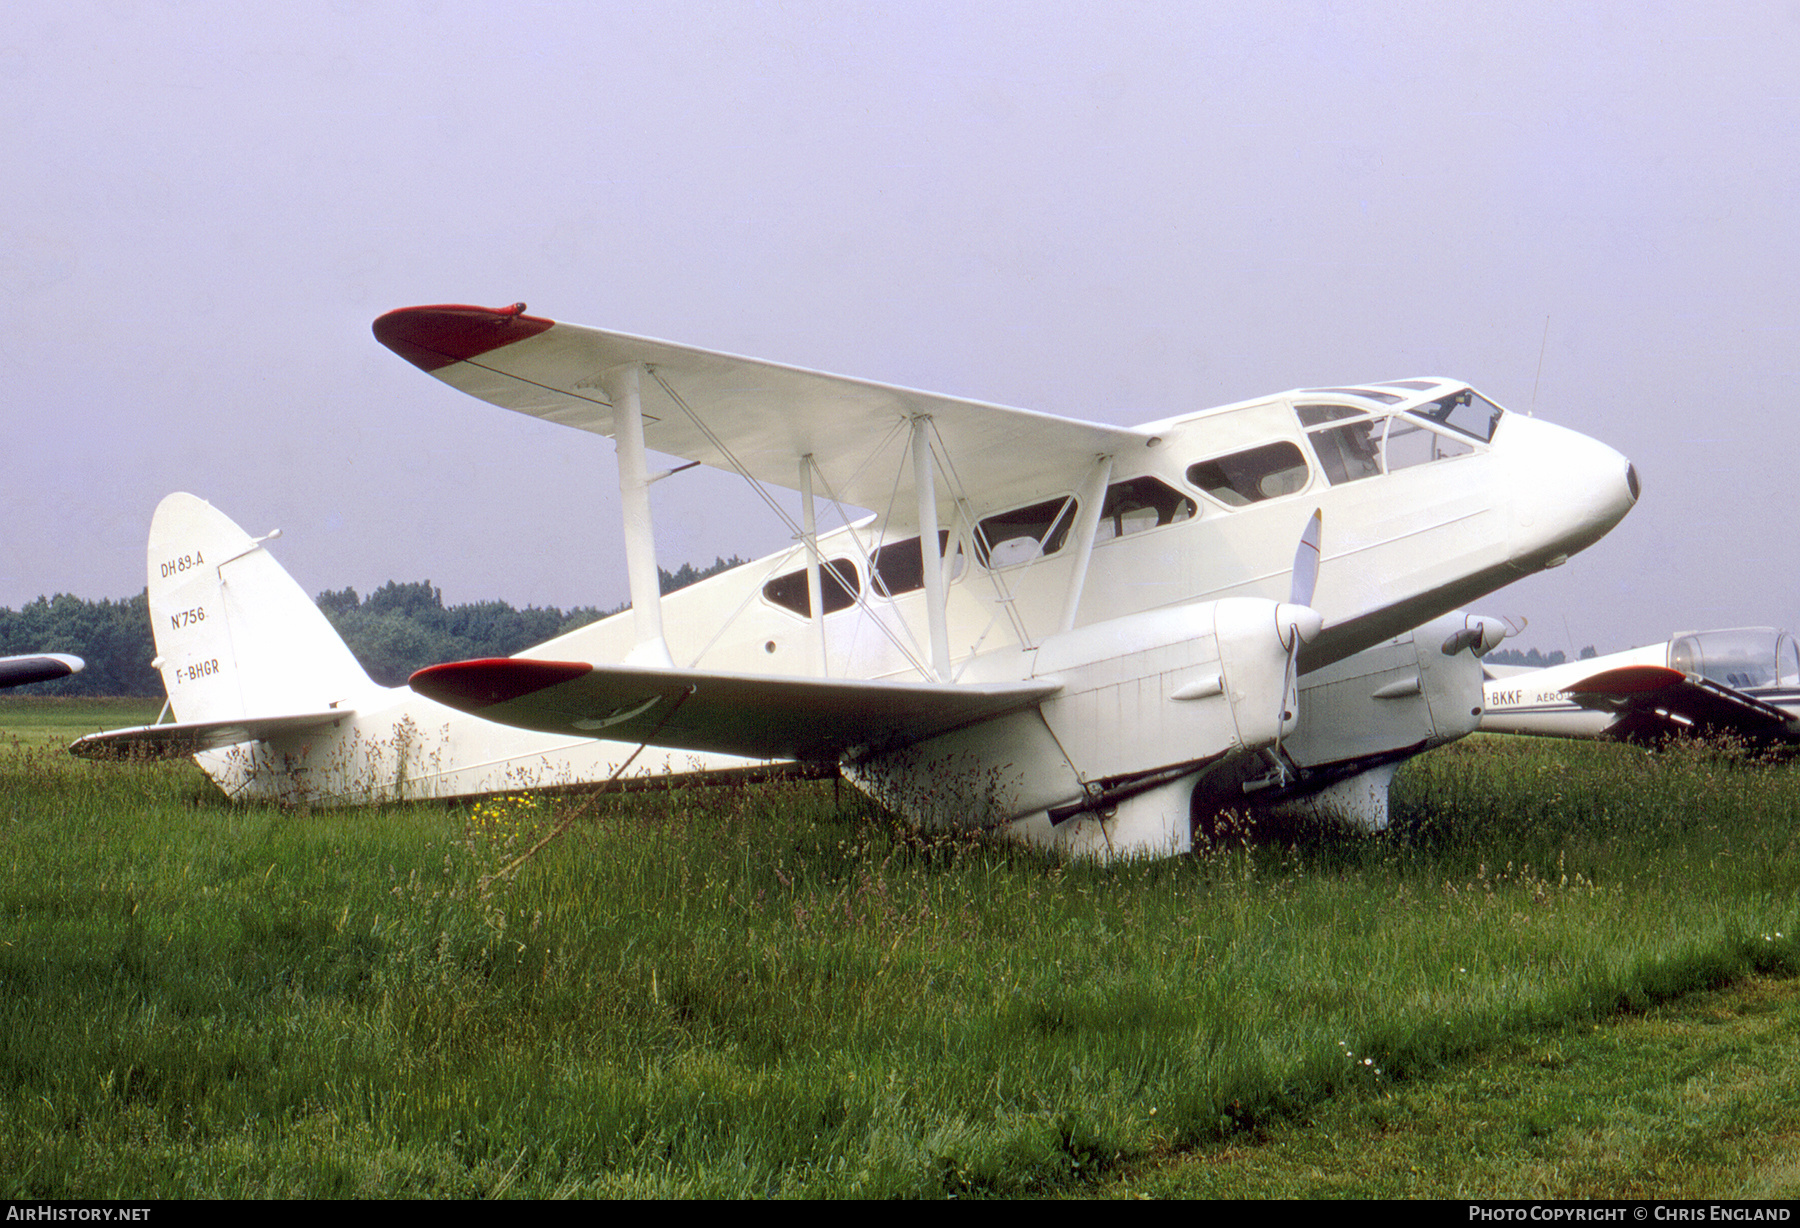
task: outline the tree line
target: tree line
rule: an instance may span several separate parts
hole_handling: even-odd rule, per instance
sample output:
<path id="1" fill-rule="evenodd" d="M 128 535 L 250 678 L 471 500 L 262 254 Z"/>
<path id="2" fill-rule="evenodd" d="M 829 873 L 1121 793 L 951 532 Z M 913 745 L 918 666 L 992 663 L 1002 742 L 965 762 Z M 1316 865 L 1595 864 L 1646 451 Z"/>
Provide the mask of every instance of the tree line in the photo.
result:
<path id="1" fill-rule="evenodd" d="M 507 656 L 627 608 L 628 603 L 614 609 L 535 607 L 517 609 L 500 599 L 445 607 L 440 590 L 428 580 L 410 583 L 389 582 L 363 597 L 350 587 L 318 594 L 316 603 L 372 678 L 383 685 L 400 686 L 415 670 L 445 661 Z M 149 665 L 156 655 L 145 591 L 121 600 L 88 601 L 66 594 L 39 598 L 16 611 L 0 606 L 0 655 L 57 652 L 75 654 L 87 661 L 84 672 L 32 688 L 35 695 L 160 697 L 164 692 L 160 677 Z M 734 556 L 700 569 L 685 563 L 674 572 L 658 568 L 662 592 L 670 593 L 747 561 Z M 1542 667 L 1564 663 L 1562 650 L 1546 653 L 1501 648 L 1484 659 L 1491 664 Z M 1581 658 L 1594 657 L 1594 647 L 1581 649 Z"/>
<path id="2" fill-rule="evenodd" d="M 428 665 L 460 659 L 507 656 L 625 609 L 530 607 L 520 610 L 501 600 L 444 606 L 441 591 L 426 580 L 412 583 L 389 582 L 363 597 L 352 588 L 320 593 L 316 603 L 372 678 L 383 685 L 400 686 L 412 672 Z M 81 673 L 31 688 L 35 695 L 160 697 L 165 692 L 159 675 L 150 665 L 156 654 L 145 591 L 125 599 L 92 601 L 65 594 L 39 598 L 15 610 L 0 606 L 0 656 L 55 652 L 81 656 L 87 665 Z M 700 569 L 686 563 L 674 572 L 659 568 L 662 592 L 669 593 L 745 562 L 735 556 Z"/>
<path id="3" fill-rule="evenodd" d="M 1548 654 L 1542 654 L 1536 647 L 1526 651 L 1515 649 L 1500 649 L 1482 658 L 1487 663 L 1497 665 L 1542 668 L 1563 664 L 1568 660 L 1563 650 L 1554 650 Z M 1578 656 L 1580 660 L 1594 659 L 1598 654 L 1596 647 L 1591 645 L 1581 649 Z"/>

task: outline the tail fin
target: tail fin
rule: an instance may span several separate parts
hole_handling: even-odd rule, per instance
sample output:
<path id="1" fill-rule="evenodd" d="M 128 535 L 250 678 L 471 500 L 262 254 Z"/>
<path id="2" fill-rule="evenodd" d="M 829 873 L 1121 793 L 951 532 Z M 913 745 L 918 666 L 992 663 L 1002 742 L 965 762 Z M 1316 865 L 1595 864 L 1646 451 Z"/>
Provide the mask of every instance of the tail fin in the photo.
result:
<path id="1" fill-rule="evenodd" d="M 194 495 L 175 492 L 161 501 L 152 520 L 148 552 L 148 599 L 161 673 L 177 722 L 232 720 L 322 709 L 374 688 L 374 684 L 312 600 L 262 546 L 231 520 Z"/>

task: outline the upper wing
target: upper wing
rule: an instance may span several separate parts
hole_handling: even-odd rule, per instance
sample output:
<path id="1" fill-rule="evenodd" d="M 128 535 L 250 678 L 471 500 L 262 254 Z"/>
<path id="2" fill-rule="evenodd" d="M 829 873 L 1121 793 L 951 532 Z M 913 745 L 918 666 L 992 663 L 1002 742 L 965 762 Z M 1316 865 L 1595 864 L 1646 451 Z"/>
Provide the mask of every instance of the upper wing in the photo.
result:
<path id="1" fill-rule="evenodd" d="M 384 314 L 373 325 L 376 338 L 409 361 L 461 390 L 509 409 L 609 436 L 613 433 L 612 407 L 601 376 L 624 364 L 647 364 L 651 374 L 641 382 L 646 444 L 652 450 L 721 468 L 737 468 L 774 487 L 797 488 L 799 458 L 810 455 L 835 496 L 858 507 L 882 507 L 896 489 L 896 468 L 864 463 L 899 423 L 926 414 L 952 459 L 977 456 L 983 502 L 1064 490 L 1098 457 L 1154 445 L 1155 437 L 1143 432 L 970 401 L 527 316 L 521 304 L 504 311 L 452 305 L 406 308 Z M 901 473 L 899 490 L 911 489 L 910 473 Z"/>
<path id="2" fill-rule="evenodd" d="M 1617 667 L 1585 678 L 1564 689 L 1570 700 L 1585 708 L 1617 714 L 1606 735 L 1628 741 L 1687 732 L 1730 732 L 1749 737 L 1769 737 L 1786 731 L 1790 720 L 1785 710 L 1717 681 L 1656 665 L 1641 664 Z"/>
<path id="3" fill-rule="evenodd" d="M 1060 690 L 1060 684 L 1046 681 L 963 685 L 782 677 L 506 658 L 465 661 L 429 667 L 411 676 L 412 689 L 444 705 L 504 724 L 541 731 L 767 759 L 833 760 L 854 748 L 903 745 L 1034 703 Z"/>
<path id="4" fill-rule="evenodd" d="M 71 744 L 69 751 L 78 757 L 106 761 L 178 759 L 214 749 L 325 726 L 351 715 L 350 709 L 331 709 L 278 716 L 161 724 L 118 729 L 87 735 Z"/>
<path id="5" fill-rule="evenodd" d="M 0 689 L 61 678 L 83 670 L 85 663 L 80 657 L 54 653 L 0 658 Z"/>

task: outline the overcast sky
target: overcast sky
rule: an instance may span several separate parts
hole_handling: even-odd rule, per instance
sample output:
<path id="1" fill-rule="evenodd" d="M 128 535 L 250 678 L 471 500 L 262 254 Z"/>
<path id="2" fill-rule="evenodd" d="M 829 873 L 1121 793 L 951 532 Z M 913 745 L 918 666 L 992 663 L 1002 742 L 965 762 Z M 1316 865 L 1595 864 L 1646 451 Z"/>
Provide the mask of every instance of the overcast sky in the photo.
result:
<path id="1" fill-rule="evenodd" d="M 1442 374 L 1618 447 L 1643 474 L 1644 500 L 1614 533 L 1564 567 L 1489 598 L 1481 608 L 1531 616 L 1526 646 L 1624 648 L 1685 627 L 1799 622 L 1792 494 L 1800 420 L 1800 4 L 1270 4 L 496 4 L 382 2 L 286 5 L 75 0 L 13 9 L 0 36 L 0 393 L 7 461 L 0 540 L 0 606 L 63 590 L 94 599 L 139 592 L 150 512 L 170 490 L 198 493 L 255 533 L 284 529 L 276 554 L 308 591 L 431 578 L 447 600 L 611 606 L 627 598 L 611 443 L 488 407 L 432 380 L 375 343 L 368 325 L 386 309 L 423 303 L 530 304 L 533 314 L 1054 413 L 1127 424 L 1299 386 Z M 664 565 L 778 549 L 785 533 L 732 478 L 695 471 L 656 487 Z"/>

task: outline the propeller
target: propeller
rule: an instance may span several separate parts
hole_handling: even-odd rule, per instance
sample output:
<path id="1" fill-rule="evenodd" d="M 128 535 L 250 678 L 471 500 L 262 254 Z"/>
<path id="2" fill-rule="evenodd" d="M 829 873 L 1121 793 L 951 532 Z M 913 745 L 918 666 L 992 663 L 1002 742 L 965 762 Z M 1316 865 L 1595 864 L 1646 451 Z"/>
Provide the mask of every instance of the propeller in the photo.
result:
<path id="1" fill-rule="evenodd" d="M 1315 638 L 1323 626 L 1323 616 L 1311 605 L 1318 577 L 1322 528 L 1322 509 L 1316 509 L 1303 530 L 1295 554 L 1289 600 L 1276 607 L 1277 632 L 1287 655 L 1283 686 L 1279 696 L 1280 711 L 1273 753 L 1277 769 L 1285 782 L 1287 769 L 1281 746 L 1281 729 L 1298 713 L 1297 658 L 1301 644 Z"/>
<path id="2" fill-rule="evenodd" d="M 1320 545 L 1322 530 L 1322 509 L 1316 509 L 1302 533 L 1295 555 L 1289 601 L 1293 605 L 1310 607 L 1316 585 L 1320 559 Z"/>

